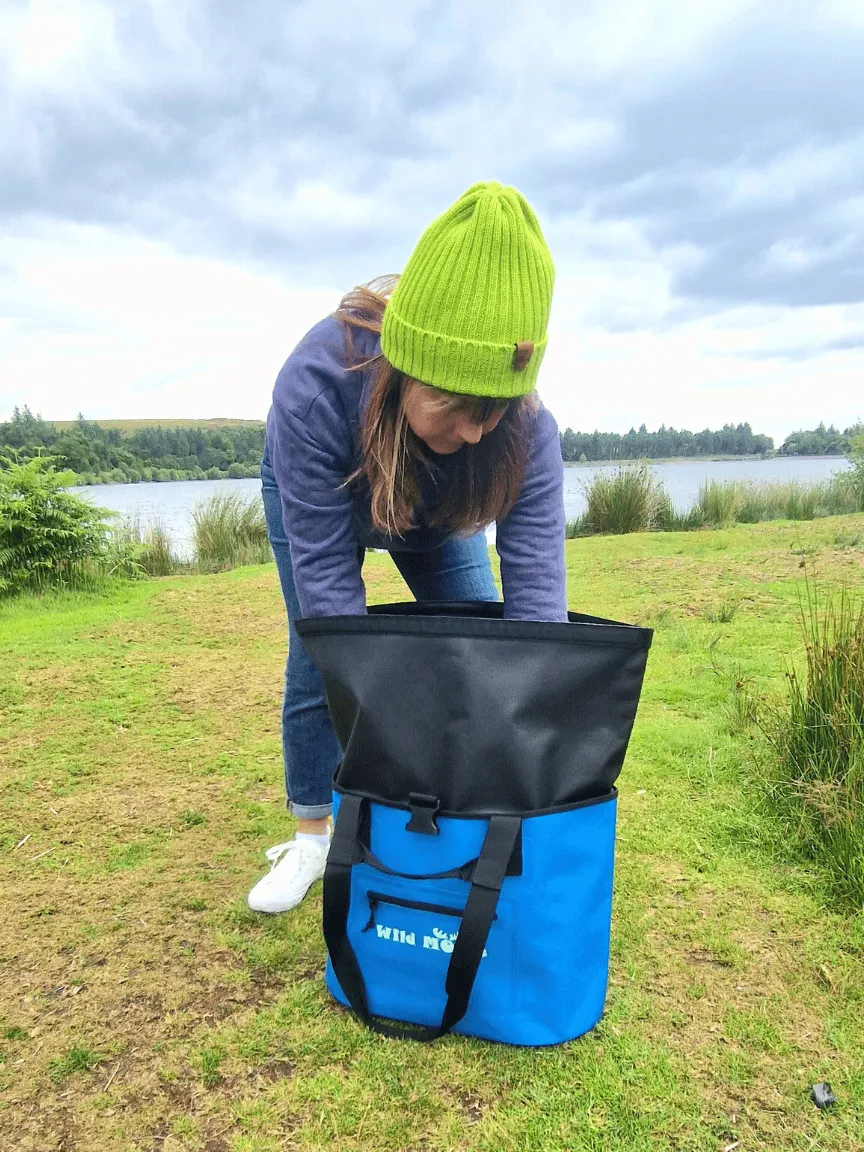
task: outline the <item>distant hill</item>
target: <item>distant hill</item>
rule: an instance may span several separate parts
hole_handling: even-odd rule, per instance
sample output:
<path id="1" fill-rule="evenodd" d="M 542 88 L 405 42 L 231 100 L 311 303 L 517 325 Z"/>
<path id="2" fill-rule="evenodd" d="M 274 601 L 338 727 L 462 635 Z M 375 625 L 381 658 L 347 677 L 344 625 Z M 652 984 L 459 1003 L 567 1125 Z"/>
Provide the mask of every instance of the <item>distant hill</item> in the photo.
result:
<path id="1" fill-rule="evenodd" d="M 137 419 L 100 420 L 90 421 L 104 429 L 118 431 L 123 435 L 129 435 L 141 429 L 160 427 L 165 429 L 186 428 L 198 428 L 210 431 L 248 427 L 264 427 L 265 420 L 250 420 L 226 418 L 196 419 L 170 418 Z M 48 421 L 59 431 L 71 429 L 77 425 L 77 420 L 69 421 Z"/>

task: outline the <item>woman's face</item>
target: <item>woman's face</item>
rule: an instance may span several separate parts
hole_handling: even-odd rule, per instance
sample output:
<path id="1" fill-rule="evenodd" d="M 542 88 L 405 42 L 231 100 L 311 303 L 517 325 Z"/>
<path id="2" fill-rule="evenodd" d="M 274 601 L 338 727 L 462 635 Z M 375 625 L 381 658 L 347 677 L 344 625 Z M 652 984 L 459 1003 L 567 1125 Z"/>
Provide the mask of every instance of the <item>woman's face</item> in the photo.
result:
<path id="1" fill-rule="evenodd" d="M 466 409 L 460 397 L 413 380 L 405 380 L 402 403 L 407 423 L 416 436 L 420 439 L 437 455 L 450 455 L 456 453 L 466 444 L 475 444 L 498 425 L 508 407 L 506 402 L 495 408 L 490 416 L 484 421 L 478 422 L 470 407 Z"/>

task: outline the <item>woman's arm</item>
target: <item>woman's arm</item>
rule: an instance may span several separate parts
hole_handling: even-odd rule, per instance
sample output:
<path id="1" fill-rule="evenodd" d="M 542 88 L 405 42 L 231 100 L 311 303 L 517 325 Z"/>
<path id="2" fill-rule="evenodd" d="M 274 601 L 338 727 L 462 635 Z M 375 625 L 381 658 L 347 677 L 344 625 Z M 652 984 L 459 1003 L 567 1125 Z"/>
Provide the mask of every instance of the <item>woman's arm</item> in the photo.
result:
<path id="1" fill-rule="evenodd" d="M 541 407 L 537 415 L 528 465 L 520 494 L 511 512 L 497 525 L 496 546 L 500 558 L 505 617 L 509 619 L 563 621 L 567 620 L 566 577 L 564 559 L 565 522 L 563 500 L 563 466 L 557 424 L 549 411 Z"/>
<path id="2" fill-rule="evenodd" d="M 366 611 L 366 597 L 352 522 L 352 500 L 349 488 L 342 486 L 353 465 L 353 436 L 335 388 L 327 385 L 329 348 L 301 344 L 283 368 L 275 388 L 271 418 L 271 459 L 281 497 L 285 532 L 289 540 L 293 570 L 301 611 L 304 616 L 363 615 Z"/>

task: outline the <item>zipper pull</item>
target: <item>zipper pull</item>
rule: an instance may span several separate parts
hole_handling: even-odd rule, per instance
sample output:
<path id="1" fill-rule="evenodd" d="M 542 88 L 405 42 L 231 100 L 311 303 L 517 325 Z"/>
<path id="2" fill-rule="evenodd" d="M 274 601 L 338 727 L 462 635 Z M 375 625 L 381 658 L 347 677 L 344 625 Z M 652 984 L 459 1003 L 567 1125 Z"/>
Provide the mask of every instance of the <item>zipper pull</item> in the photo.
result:
<path id="1" fill-rule="evenodd" d="M 364 933 L 372 929 L 375 925 L 375 910 L 379 901 L 370 895 L 368 898 L 370 907 L 370 916 L 368 921 L 362 930 Z"/>

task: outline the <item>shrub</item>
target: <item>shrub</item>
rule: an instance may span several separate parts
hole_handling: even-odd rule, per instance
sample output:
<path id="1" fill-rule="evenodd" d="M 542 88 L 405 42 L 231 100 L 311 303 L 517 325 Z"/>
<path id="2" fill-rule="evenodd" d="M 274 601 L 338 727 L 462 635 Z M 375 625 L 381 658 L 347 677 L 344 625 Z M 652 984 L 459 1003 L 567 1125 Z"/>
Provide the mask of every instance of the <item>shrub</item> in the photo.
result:
<path id="1" fill-rule="evenodd" d="M 864 433 L 853 438 L 847 457 L 852 465 L 851 469 L 834 475 L 829 482 L 829 497 L 836 506 L 838 511 L 849 512 L 864 512 Z"/>
<path id="2" fill-rule="evenodd" d="M 803 676 L 788 672 L 786 703 L 760 720 L 775 754 L 768 773 L 768 801 L 808 853 L 826 867 L 835 894 L 856 906 L 864 906 L 864 604 L 855 605 L 845 590 L 820 608 L 810 585 L 802 613 L 806 665 Z"/>
<path id="3" fill-rule="evenodd" d="M 263 506 L 259 497 L 248 501 L 236 493 L 217 493 L 208 499 L 198 502 L 193 510 L 193 533 L 196 563 L 201 571 L 214 572 L 244 565 L 268 562 L 272 557 L 267 537 Z"/>
<path id="4" fill-rule="evenodd" d="M 592 532 L 620 534 L 656 528 L 667 513 L 669 503 L 665 490 L 645 463 L 619 467 L 614 473 L 598 472 L 585 487 L 588 506 L 584 518 L 586 526 Z"/>
<path id="5" fill-rule="evenodd" d="M 68 586 L 82 582 L 87 574 L 88 562 L 100 562 L 105 556 L 108 512 L 63 489 L 75 478 L 70 472 L 56 472 L 50 459 L 37 457 L 22 464 L 0 457 L 0 595 L 10 595 L 24 591 L 37 591 L 53 586 Z"/>

